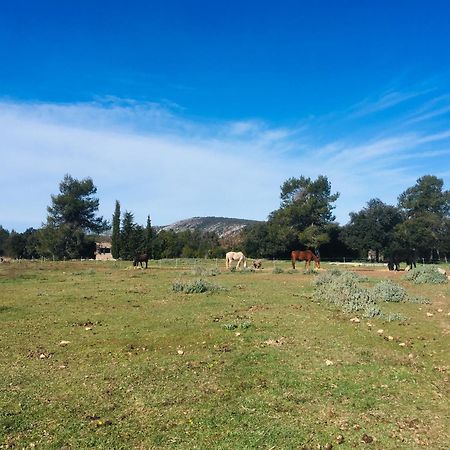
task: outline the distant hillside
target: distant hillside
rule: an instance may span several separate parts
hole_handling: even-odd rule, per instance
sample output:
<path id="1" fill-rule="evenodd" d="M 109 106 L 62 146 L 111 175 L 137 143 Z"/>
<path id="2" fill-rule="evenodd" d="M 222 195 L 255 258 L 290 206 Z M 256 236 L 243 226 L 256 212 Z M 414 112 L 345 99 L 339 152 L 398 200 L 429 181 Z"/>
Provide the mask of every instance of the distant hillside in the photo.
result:
<path id="1" fill-rule="evenodd" d="M 227 240 L 236 237 L 245 227 L 261 222 L 259 221 L 233 218 L 217 217 L 193 217 L 193 218 L 182 220 L 178 222 L 159 228 L 163 230 L 171 230 L 178 232 L 189 230 L 193 231 L 198 230 L 204 232 L 213 232 L 217 234 L 221 240 Z"/>

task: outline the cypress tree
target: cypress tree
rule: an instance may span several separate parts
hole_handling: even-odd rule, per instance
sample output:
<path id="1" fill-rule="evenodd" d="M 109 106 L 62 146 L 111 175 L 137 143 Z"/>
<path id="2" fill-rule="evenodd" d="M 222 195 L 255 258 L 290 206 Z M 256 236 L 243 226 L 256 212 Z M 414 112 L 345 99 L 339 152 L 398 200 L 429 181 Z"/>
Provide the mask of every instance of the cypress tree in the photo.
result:
<path id="1" fill-rule="evenodd" d="M 113 258 L 117 259 L 120 255 L 120 203 L 116 199 L 115 210 L 112 220 L 112 232 L 111 251 Z"/>
<path id="2" fill-rule="evenodd" d="M 147 217 L 147 222 L 145 232 L 145 248 L 148 255 L 153 259 L 153 229 L 152 229 L 150 216 Z"/>

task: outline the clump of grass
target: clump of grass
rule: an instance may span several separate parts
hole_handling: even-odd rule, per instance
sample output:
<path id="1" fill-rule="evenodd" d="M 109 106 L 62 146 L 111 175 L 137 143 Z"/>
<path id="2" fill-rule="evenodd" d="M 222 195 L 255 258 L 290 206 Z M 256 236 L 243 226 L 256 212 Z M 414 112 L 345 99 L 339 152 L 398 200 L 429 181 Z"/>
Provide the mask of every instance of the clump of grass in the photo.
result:
<path id="1" fill-rule="evenodd" d="M 274 267 L 272 271 L 273 274 L 279 274 L 284 273 L 284 270 L 282 268 L 278 267 Z"/>
<path id="2" fill-rule="evenodd" d="M 211 283 L 203 279 L 198 279 L 191 282 L 185 283 L 178 281 L 173 282 L 172 287 L 173 292 L 193 293 L 215 292 L 224 289 L 217 285 L 218 284 Z"/>
<path id="3" fill-rule="evenodd" d="M 406 300 L 408 296 L 405 289 L 401 286 L 395 283 L 390 280 L 383 280 L 375 285 L 372 290 L 371 293 L 375 301 L 396 302 L 401 302 Z"/>
<path id="4" fill-rule="evenodd" d="M 289 269 L 288 272 L 290 274 L 298 273 L 298 270 L 296 269 Z"/>
<path id="5" fill-rule="evenodd" d="M 408 298 L 408 302 L 412 303 L 423 304 L 431 304 L 432 302 L 428 298 L 421 296 L 413 296 Z"/>
<path id="6" fill-rule="evenodd" d="M 96 274 L 96 271 L 93 269 L 87 269 L 89 270 L 73 272 L 70 274 L 73 276 L 78 276 L 89 275 L 91 276 Z"/>
<path id="7" fill-rule="evenodd" d="M 225 329 L 231 331 L 229 330 L 234 330 L 238 328 L 243 329 L 247 329 L 251 327 L 252 325 L 252 323 L 248 321 L 245 321 L 238 324 L 236 323 L 232 323 L 224 324 L 223 327 Z"/>
<path id="8" fill-rule="evenodd" d="M 445 273 L 441 273 L 436 266 L 422 266 L 409 271 L 405 276 L 406 280 L 412 281 L 416 284 L 440 284 L 447 283 L 448 279 Z"/>
<path id="9" fill-rule="evenodd" d="M 393 312 L 395 313 L 383 314 L 382 313 L 382 318 L 388 322 L 398 321 L 403 322 L 408 320 L 408 318 L 402 314 L 401 313 L 397 313 Z"/>
<path id="10" fill-rule="evenodd" d="M 220 272 L 217 268 L 207 269 L 203 267 L 199 266 L 195 266 L 191 271 L 191 274 L 197 276 L 216 276 L 220 274 Z"/>
<path id="11" fill-rule="evenodd" d="M 303 270 L 303 274 L 308 275 L 314 275 L 312 276 L 318 275 L 318 272 L 315 270 L 311 268 L 310 268 Z"/>

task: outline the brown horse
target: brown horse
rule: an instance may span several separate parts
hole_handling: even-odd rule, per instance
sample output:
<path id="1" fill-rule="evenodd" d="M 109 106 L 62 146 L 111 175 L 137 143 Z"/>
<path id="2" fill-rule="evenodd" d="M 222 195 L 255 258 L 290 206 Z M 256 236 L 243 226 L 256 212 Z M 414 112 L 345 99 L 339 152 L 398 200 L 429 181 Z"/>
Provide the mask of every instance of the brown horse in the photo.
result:
<path id="1" fill-rule="evenodd" d="M 297 260 L 300 261 L 305 261 L 305 269 L 310 267 L 310 263 L 313 259 L 315 263 L 315 268 L 319 269 L 320 267 L 320 258 L 311 251 L 312 250 L 308 250 L 302 251 L 296 250 L 291 252 L 291 258 L 293 269 L 295 269 L 295 264 Z"/>

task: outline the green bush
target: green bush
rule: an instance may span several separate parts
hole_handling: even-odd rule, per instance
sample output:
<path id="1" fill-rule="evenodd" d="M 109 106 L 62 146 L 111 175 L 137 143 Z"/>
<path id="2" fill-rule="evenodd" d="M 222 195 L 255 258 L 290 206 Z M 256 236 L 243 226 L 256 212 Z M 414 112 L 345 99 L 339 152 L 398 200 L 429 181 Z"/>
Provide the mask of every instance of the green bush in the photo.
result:
<path id="1" fill-rule="evenodd" d="M 383 280 L 374 286 L 371 292 L 374 301 L 397 302 L 405 301 L 407 298 L 407 294 L 404 288 L 390 280 Z"/>
<path id="2" fill-rule="evenodd" d="M 219 286 L 202 279 L 199 279 L 189 283 L 183 283 L 179 281 L 175 281 L 172 285 L 172 289 L 174 292 L 195 293 L 215 292 L 223 289 Z"/>
<path id="3" fill-rule="evenodd" d="M 313 282 L 316 293 L 320 298 L 338 307 L 344 312 L 348 313 L 361 312 L 364 317 L 373 317 L 379 315 L 381 312 L 370 294 L 369 290 L 359 285 L 362 279 L 352 272 L 329 271 L 319 275 Z"/>
<path id="4" fill-rule="evenodd" d="M 416 268 L 406 273 L 405 278 L 407 280 L 412 281 L 416 284 L 427 284 L 425 283 L 436 284 L 447 283 L 448 281 L 446 274 L 440 273 L 436 266 L 424 266 Z"/>
<path id="5" fill-rule="evenodd" d="M 408 319 L 399 313 L 392 313 L 385 315 L 378 306 L 377 302 L 396 302 L 409 301 L 415 303 L 431 303 L 427 299 L 419 297 L 409 297 L 405 289 L 389 280 L 385 280 L 378 283 L 371 289 L 361 286 L 361 281 L 365 281 L 366 277 L 360 277 L 356 274 L 352 272 L 343 272 L 334 270 L 320 274 L 313 282 L 316 294 L 322 299 L 336 306 L 346 313 L 361 313 L 363 317 L 370 318 L 378 316 L 389 321 L 398 320 L 403 321 Z"/>

